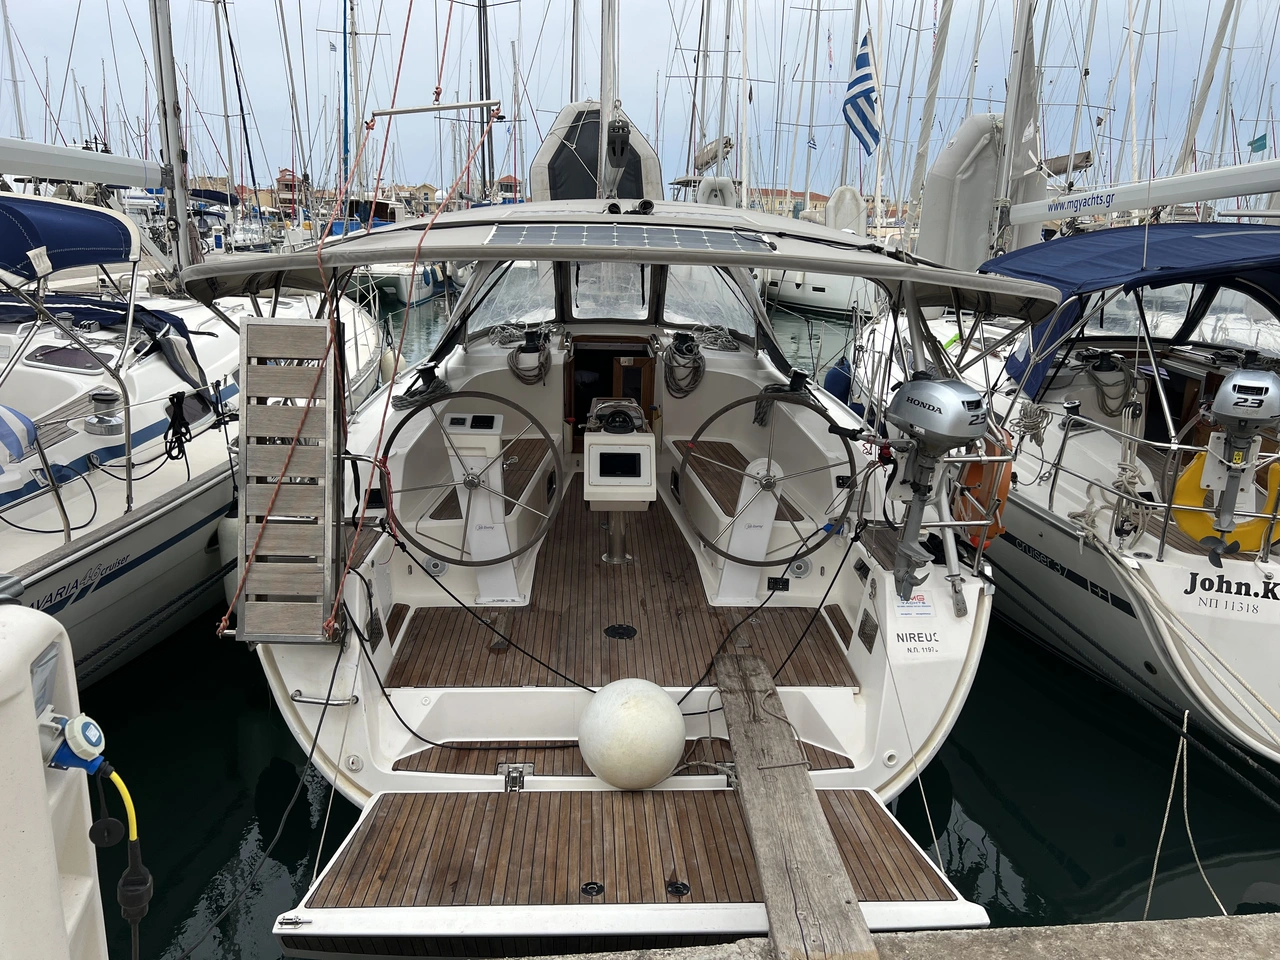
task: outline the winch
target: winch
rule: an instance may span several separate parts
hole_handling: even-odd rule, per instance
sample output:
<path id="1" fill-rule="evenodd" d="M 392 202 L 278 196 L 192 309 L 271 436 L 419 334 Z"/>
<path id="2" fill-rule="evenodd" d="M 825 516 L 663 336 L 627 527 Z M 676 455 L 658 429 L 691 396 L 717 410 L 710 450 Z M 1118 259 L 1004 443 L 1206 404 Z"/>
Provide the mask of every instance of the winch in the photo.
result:
<path id="1" fill-rule="evenodd" d="M 1219 491 L 1213 528 L 1224 535 L 1236 529 L 1235 512 L 1243 480 L 1254 468 L 1263 430 L 1280 426 L 1280 375 L 1271 370 L 1241 368 L 1227 374 L 1211 404 L 1210 411 L 1213 419 L 1222 429 L 1210 438 L 1210 452 L 1220 458 L 1219 482 L 1213 482 L 1211 466 L 1213 456 L 1206 465 L 1202 485 Z"/>
<path id="2" fill-rule="evenodd" d="M 925 577 L 915 577 L 915 571 L 931 559 L 931 555 L 918 543 L 924 511 L 938 479 L 941 462 L 949 451 L 983 438 L 987 428 L 989 409 L 986 399 L 974 388 L 958 380 L 936 379 L 929 373 L 920 371 L 900 387 L 890 403 L 885 415 L 888 422 L 903 432 L 912 442 L 903 465 L 905 480 L 912 492 L 897 549 L 895 568 L 895 583 L 899 598 L 910 599 L 914 587 L 924 582 Z"/>

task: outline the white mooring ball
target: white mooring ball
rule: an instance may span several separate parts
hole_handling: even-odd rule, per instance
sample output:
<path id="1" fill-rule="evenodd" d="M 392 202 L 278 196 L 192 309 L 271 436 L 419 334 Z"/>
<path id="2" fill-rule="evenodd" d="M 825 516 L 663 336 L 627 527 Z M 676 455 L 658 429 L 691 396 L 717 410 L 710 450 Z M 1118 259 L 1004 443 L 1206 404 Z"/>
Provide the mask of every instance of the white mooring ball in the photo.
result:
<path id="1" fill-rule="evenodd" d="M 595 693 L 580 719 L 578 733 L 580 751 L 591 772 L 614 787 L 625 790 L 640 790 L 652 787 L 671 775 L 684 750 L 686 729 L 681 711 L 666 691 L 650 681 L 633 678 L 613 681 Z"/>

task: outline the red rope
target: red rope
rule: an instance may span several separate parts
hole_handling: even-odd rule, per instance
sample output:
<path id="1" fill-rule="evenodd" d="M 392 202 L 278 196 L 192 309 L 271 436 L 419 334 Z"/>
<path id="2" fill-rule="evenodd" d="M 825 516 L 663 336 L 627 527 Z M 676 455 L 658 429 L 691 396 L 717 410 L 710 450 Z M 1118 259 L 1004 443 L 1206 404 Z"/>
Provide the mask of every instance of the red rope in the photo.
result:
<path id="1" fill-rule="evenodd" d="M 300 421 L 263 515 L 263 519 L 228 609 L 221 619 L 216 632 L 220 636 L 226 632 L 231 614 L 244 590 L 249 572 L 255 560 L 279 492 L 299 443 L 301 432 L 308 412 Z M 337 297 L 331 297 L 326 346 L 306 402 L 306 408 L 309 412 L 313 407 L 316 393 L 333 349 L 336 332 Z M 335 200 L 334 210 L 339 209 L 343 205 L 361 155 L 368 138 L 367 130 L 358 145 L 355 161 Z M 330 228 L 326 225 L 316 249 L 318 267 L 323 278 L 323 265 L 321 253 Z M 324 624 L 326 630 L 332 627 L 332 615 Z M 244 450 L 241 455 L 247 456 L 248 451 Z"/>
<path id="2" fill-rule="evenodd" d="M 416 246 L 411 268 L 407 302 L 413 303 L 413 288 L 417 278 L 421 249 L 429 232 L 440 215 L 451 202 L 465 175 L 460 173 L 451 186 L 445 197 L 422 231 Z M 368 505 L 368 496 L 362 498 L 360 511 L 344 568 L 336 588 L 334 603 L 327 625 L 335 620 L 347 577 L 352 567 L 359 538 L 364 526 Z M 390 477 L 386 462 L 380 455 L 393 392 L 388 385 L 378 432 L 374 447 L 374 459 L 376 468 L 386 476 L 390 488 Z M 488 121 L 463 169 L 468 169 L 489 134 L 498 115 L 497 109 L 493 109 Z M 408 326 L 408 306 L 395 352 L 395 366 L 398 370 Z M 389 502 L 387 508 L 389 518 L 394 516 L 392 506 Z"/>
<path id="3" fill-rule="evenodd" d="M 395 117 L 388 117 L 387 131 L 383 141 L 373 194 L 373 201 L 370 206 L 368 229 L 372 229 L 377 199 L 379 192 L 390 139 L 391 125 Z M 398 90 L 413 9 L 413 0 L 410 0 L 407 8 L 401 47 L 394 79 L 390 105 L 393 109 L 397 103 Z M 373 131 L 375 121 L 371 119 L 366 126 L 368 130 Z M 394 170 L 393 172 L 393 196 L 394 194 Z M 437 103 L 438 99 L 439 86 L 437 87 Z"/>

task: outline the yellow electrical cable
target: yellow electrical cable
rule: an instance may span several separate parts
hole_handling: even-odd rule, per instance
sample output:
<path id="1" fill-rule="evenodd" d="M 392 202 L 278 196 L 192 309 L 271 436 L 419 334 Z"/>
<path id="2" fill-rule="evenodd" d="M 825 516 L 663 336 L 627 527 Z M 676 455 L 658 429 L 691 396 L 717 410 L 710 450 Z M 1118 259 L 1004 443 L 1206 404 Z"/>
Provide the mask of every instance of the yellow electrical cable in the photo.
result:
<path id="1" fill-rule="evenodd" d="M 128 841 L 133 842 L 138 840 L 137 822 L 135 808 L 130 793 L 124 782 L 117 772 L 112 771 L 109 777 L 117 789 L 126 808 L 128 824 Z"/>

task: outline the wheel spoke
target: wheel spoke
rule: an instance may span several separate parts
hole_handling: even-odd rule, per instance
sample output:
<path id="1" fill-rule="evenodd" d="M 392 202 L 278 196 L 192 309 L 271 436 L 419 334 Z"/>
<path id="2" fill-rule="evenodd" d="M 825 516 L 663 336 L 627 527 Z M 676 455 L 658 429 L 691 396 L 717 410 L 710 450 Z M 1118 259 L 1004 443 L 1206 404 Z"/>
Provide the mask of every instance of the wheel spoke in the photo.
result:
<path id="1" fill-rule="evenodd" d="M 441 422 L 440 426 L 447 443 L 454 455 L 462 466 L 465 472 L 466 467 L 461 455 L 454 444 L 450 435 L 445 425 Z"/>
<path id="2" fill-rule="evenodd" d="M 759 480 L 757 476 L 750 474 L 743 470 L 733 467 L 690 450 L 689 456 L 694 457 L 737 474 L 741 476 L 748 477 L 754 480 Z"/>
<path id="3" fill-rule="evenodd" d="M 446 482 L 407 487 L 396 490 L 398 494 L 449 487 L 453 487 L 461 484 L 464 480 L 456 480 Z"/>
<path id="4" fill-rule="evenodd" d="M 462 537 L 460 549 L 460 556 L 466 556 L 469 552 L 467 548 L 467 542 L 469 530 L 469 519 L 474 491 L 467 489 L 465 492 L 467 502 L 464 511 L 462 530 Z"/>
<path id="5" fill-rule="evenodd" d="M 768 408 L 769 426 L 769 438 L 766 459 L 766 471 L 770 470 L 773 462 L 773 455 L 775 430 L 777 419 L 777 413 L 776 404 L 770 404 Z"/>
<path id="6" fill-rule="evenodd" d="M 729 523 L 711 543 L 716 544 L 732 527 L 736 520 L 742 516 L 760 494 L 763 490 L 763 486 L 758 488 L 738 512 L 734 516 Z"/>
<path id="7" fill-rule="evenodd" d="M 839 461 L 817 467 L 781 476 L 777 478 L 777 482 L 781 482 L 787 480 L 837 468 L 846 465 L 847 461 Z"/>
<path id="8" fill-rule="evenodd" d="M 527 422 L 525 428 L 505 445 L 500 450 L 496 456 L 487 463 L 481 470 L 477 472 L 477 476 L 483 477 L 487 470 L 503 457 L 513 444 L 519 440 L 529 430 L 532 424 Z"/>
<path id="9" fill-rule="evenodd" d="M 518 500 L 512 498 L 488 486 L 481 482 L 479 488 L 489 492 L 516 506 L 520 506 L 537 514 L 545 519 L 549 519 L 548 515 Z"/>

